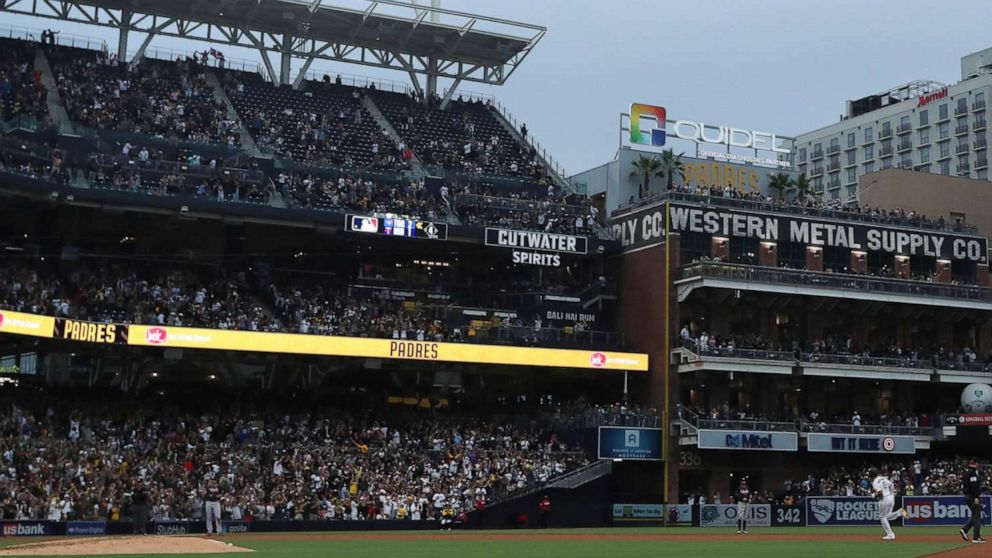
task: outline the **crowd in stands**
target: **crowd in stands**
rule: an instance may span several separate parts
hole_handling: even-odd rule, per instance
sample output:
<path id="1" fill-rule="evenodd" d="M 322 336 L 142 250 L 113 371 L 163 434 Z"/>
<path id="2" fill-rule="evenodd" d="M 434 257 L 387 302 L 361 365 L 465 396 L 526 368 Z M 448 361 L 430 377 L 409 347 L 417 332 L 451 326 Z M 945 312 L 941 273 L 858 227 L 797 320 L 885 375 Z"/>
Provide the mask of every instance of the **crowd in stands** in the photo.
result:
<path id="1" fill-rule="evenodd" d="M 97 322 L 214 328 L 221 329 L 418 340 L 575 347 L 617 345 L 622 338 L 602 332 L 591 332 L 583 320 L 568 328 L 545 328 L 539 319 L 528 323 L 522 318 L 469 319 L 460 311 L 447 311 L 445 306 L 395 298 L 390 289 L 360 289 L 343 280 L 294 274 L 272 276 L 253 275 L 212 266 L 191 266 L 172 261 L 86 260 L 57 267 L 39 263 L 10 262 L 0 268 L 0 308 Z"/>
<path id="2" fill-rule="evenodd" d="M 436 193 L 429 192 L 421 180 L 393 182 L 353 176 L 321 177 L 309 171 L 302 171 L 295 173 L 280 173 L 276 178 L 276 188 L 286 193 L 295 207 L 331 210 L 345 210 L 368 214 L 392 213 L 427 220 L 441 220 L 451 213 L 450 206 Z"/>
<path id="3" fill-rule="evenodd" d="M 156 409 L 138 400 L 88 401 L 19 393 L 0 397 L 0 513 L 3 519 L 94 520 L 122 520 L 130 517 L 131 493 L 140 486 L 147 492 L 152 520 L 203 519 L 207 483 L 219 484 L 225 520 L 282 520 L 437 519 L 444 508 L 470 512 L 479 500 L 486 504 L 521 489 L 540 485 L 587 462 L 581 452 L 573 452 L 549 432 L 475 420 L 449 421 L 423 415 L 398 417 L 365 412 L 352 414 L 338 409 L 222 409 L 199 413 L 179 407 Z"/>
<path id="4" fill-rule="evenodd" d="M 694 421 L 698 419 L 731 422 L 738 421 L 768 423 L 772 422 L 801 424 L 805 431 L 827 431 L 834 426 L 855 427 L 923 428 L 932 426 L 932 418 L 925 414 L 908 412 L 902 413 L 880 413 L 876 414 L 862 413 L 856 410 L 842 415 L 827 416 L 816 410 L 801 411 L 797 408 L 783 408 L 781 412 L 770 415 L 754 410 L 749 405 L 742 408 L 734 408 L 726 402 L 709 409 L 699 406 L 688 404 L 678 406 L 684 420 Z"/>
<path id="5" fill-rule="evenodd" d="M 874 358 L 898 361 L 895 365 L 909 365 L 915 363 L 940 363 L 944 365 L 985 365 L 987 370 L 992 363 L 992 355 L 980 356 L 971 348 L 966 346 L 956 350 L 936 345 L 930 349 L 904 347 L 895 342 L 878 342 L 872 343 L 856 342 L 849 336 L 827 336 L 804 341 L 793 340 L 789 343 L 782 343 L 754 333 L 730 334 L 721 334 L 705 331 L 696 334 L 684 325 L 679 335 L 682 346 L 700 354 L 727 355 L 747 355 L 743 351 L 791 352 L 794 358 L 814 362 L 835 356 L 852 357 L 867 361 Z"/>
<path id="6" fill-rule="evenodd" d="M 443 198 L 454 200 L 455 211 L 465 225 L 490 226 L 581 235 L 591 234 L 600 229 L 599 210 L 594 206 L 569 205 L 561 193 L 549 184 L 545 192 L 524 191 L 511 194 L 500 192 L 490 185 L 474 186 L 466 184 L 456 185 L 444 193 Z"/>
<path id="7" fill-rule="evenodd" d="M 0 38 L 0 47 L 4 54 L 0 62 L 0 122 L 23 115 L 43 120 L 48 116 L 47 89 L 42 83 L 40 73 L 35 71 L 33 50 L 23 42 Z"/>
<path id="8" fill-rule="evenodd" d="M 237 119 L 230 117 L 227 103 L 215 97 L 213 88 L 206 80 L 203 68 L 195 58 L 178 59 L 174 63 L 143 59 L 127 64 L 119 62 L 102 52 L 58 47 L 47 50 L 62 101 L 70 118 L 88 127 L 133 132 L 166 139 L 225 144 L 234 147 L 240 142 L 240 126 Z"/>

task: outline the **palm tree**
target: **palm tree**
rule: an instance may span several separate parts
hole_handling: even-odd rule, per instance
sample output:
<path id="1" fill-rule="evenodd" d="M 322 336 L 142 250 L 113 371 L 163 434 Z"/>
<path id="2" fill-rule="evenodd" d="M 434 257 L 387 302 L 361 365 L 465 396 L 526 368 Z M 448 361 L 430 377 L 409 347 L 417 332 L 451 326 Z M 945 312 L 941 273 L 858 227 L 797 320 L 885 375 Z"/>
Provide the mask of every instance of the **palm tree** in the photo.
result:
<path id="1" fill-rule="evenodd" d="M 662 161 L 655 157 L 647 157 L 639 154 L 638 158 L 631 163 L 635 170 L 630 172 L 630 178 L 640 178 L 641 182 L 639 192 L 639 197 L 643 198 L 648 194 L 651 176 L 663 176 Z"/>
<path id="2" fill-rule="evenodd" d="M 667 190 L 673 189 L 675 175 L 678 175 L 684 183 L 685 179 L 685 173 L 684 164 L 681 160 L 682 154 L 674 155 L 673 151 L 670 149 L 661 153 L 662 172 L 667 176 Z"/>
<path id="3" fill-rule="evenodd" d="M 812 184 L 804 174 L 800 174 L 794 181 L 793 186 L 795 186 L 797 193 L 797 197 L 804 203 L 806 202 L 809 194 L 812 190 Z"/>
<path id="4" fill-rule="evenodd" d="M 782 173 L 778 173 L 771 176 L 769 182 L 769 188 L 777 192 L 779 199 L 784 199 L 784 190 L 788 189 L 794 185 L 792 178 L 788 174 Z"/>

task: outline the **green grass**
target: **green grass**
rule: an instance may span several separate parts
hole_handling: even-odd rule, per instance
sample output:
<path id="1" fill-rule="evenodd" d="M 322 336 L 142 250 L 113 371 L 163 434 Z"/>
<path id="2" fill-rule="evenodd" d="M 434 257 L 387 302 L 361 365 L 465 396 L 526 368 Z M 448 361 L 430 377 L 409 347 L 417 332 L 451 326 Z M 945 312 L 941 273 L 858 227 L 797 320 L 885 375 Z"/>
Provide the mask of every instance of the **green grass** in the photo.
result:
<path id="1" fill-rule="evenodd" d="M 792 558 L 902 558 L 923 556 L 963 546 L 952 528 L 928 528 L 896 529 L 898 539 L 894 542 L 881 541 L 881 528 L 804 528 L 752 529 L 752 535 L 827 536 L 826 540 L 806 541 L 782 540 L 758 540 L 735 536 L 730 540 L 707 540 L 708 536 L 734 534 L 733 529 L 659 528 L 630 528 L 528 531 L 500 531 L 439 533 L 433 532 L 377 533 L 373 535 L 398 536 L 393 540 L 348 540 L 348 536 L 359 533 L 337 533 L 341 540 L 300 540 L 296 541 L 252 540 L 236 535 L 224 537 L 226 541 L 255 550 L 254 554 L 214 554 L 197 558 L 229 556 L 240 558 L 296 557 L 375 558 L 380 556 L 402 558 L 553 558 L 557 557 L 578 558 L 658 558 L 668 556 L 678 557 L 763 558 L 782 556 Z M 588 534 L 603 535 L 659 535 L 679 537 L 675 540 L 653 541 L 568 539 L 563 537 Z M 559 540 L 490 540 L 478 538 L 496 535 L 541 535 L 546 534 L 563 535 Z M 939 541 L 913 541 L 912 535 L 939 536 Z M 32 541 L 37 539 L 0 540 L 2 546 Z M 870 536 L 868 541 L 844 539 L 849 535 Z M 694 536 L 704 540 L 678 540 L 683 536 L 687 539 Z"/>

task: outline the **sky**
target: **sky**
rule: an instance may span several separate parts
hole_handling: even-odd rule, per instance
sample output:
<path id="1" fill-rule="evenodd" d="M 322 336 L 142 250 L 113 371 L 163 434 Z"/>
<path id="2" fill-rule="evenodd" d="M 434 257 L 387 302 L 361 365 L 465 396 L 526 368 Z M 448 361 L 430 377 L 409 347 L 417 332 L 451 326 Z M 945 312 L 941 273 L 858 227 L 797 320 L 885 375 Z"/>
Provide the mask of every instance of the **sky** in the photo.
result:
<path id="1" fill-rule="evenodd" d="M 633 102 L 666 106 L 669 117 L 794 136 L 838 121 L 845 102 L 923 78 L 951 84 L 960 79 L 960 56 L 992 46 L 992 0 L 828 0 L 702 0 L 677 2 L 664 0 L 441 0 L 441 7 L 546 26 L 549 32 L 503 87 L 469 83 L 461 88 L 495 95 L 571 175 L 603 163 L 613 158 L 619 142 L 619 116 Z M 99 37 L 116 46 L 116 31 L 5 14 L 0 28 L 57 28 L 69 33 Z M 407 75 L 359 66 L 315 63 L 313 68 L 332 72 L 408 81 Z M 162 37 L 153 39 L 151 49 L 203 50 L 205 44 Z M 225 48 L 226 56 L 257 59 L 250 51 L 232 53 Z M 135 49 L 143 36 L 133 36 L 130 48 Z"/>

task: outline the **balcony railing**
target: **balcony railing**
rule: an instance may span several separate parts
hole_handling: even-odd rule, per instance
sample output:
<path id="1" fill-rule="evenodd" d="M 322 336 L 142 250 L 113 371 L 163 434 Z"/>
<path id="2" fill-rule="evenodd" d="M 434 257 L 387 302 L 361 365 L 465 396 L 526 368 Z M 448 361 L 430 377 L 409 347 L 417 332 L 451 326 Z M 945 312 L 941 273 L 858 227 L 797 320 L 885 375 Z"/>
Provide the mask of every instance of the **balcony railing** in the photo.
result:
<path id="1" fill-rule="evenodd" d="M 840 148 L 839 144 L 833 144 L 829 146 L 828 147 L 826 153 L 829 155 L 839 153 L 840 149 Z"/>
<path id="2" fill-rule="evenodd" d="M 804 419 L 798 419 L 791 421 L 779 421 L 740 419 L 716 419 L 702 416 L 678 404 L 676 412 L 676 418 L 691 425 L 697 429 L 717 430 L 822 433 L 877 434 L 920 436 L 932 437 L 936 435 L 936 427 L 910 427 L 899 425 L 872 425 L 832 424 L 821 422 L 815 422 Z"/>
<path id="3" fill-rule="evenodd" d="M 967 106 L 957 106 L 954 111 L 954 116 L 958 116 L 966 114 L 968 110 Z"/>
<path id="4" fill-rule="evenodd" d="M 897 146 L 898 151 L 901 152 L 907 151 L 912 149 L 913 145 L 912 142 L 908 141 L 902 141 L 904 142 L 900 142 Z"/>
<path id="5" fill-rule="evenodd" d="M 962 144 L 958 144 L 955 148 L 955 153 L 958 154 L 966 153 L 969 149 L 967 142 Z"/>
<path id="6" fill-rule="evenodd" d="M 820 150 L 814 150 L 811 154 L 811 160 L 821 159 L 824 155 L 824 153 L 822 149 Z"/>
<path id="7" fill-rule="evenodd" d="M 866 356 L 862 354 L 787 351 L 768 349 L 752 349 L 717 347 L 712 348 L 697 346 L 694 341 L 684 348 L 694 352 L 700 359 L 719 358 L 753 360 L 795 364 L 804 363 L 848 366 L 857 368 L 870 367 L 921 370 L 954 370 L 974 372 L 990 372 L 990 364 L 978 362 L 961 362 L 923 358 Z"/>
<path id="8" fill-rule="evenodd" d="M 673 190 L 641 201 L 633 205 L 615 211 L 612 215 L 614 217 L 628 213 L 634 209 L 666 201 L 695 203 L 705 205 L 761 211 L 770 211 L 778 213 L 837 219 L 847 221 L 884 224 L 930 230 L 941 230 L 953 232 L 973 233 L 977 231 L 975 226 L 962 223 L 933 221 L 914 218 L 872 214 L 838 208 L 815 207 L 718 196 L 703 195 Z"/>
<path id="9" fill-rule="evenodd" d="M 965 174 L 970 172 L 970 165 L 967 163 L 961 163 L 957 165 L 956 169 L 958 174 Z"/>
<path id="10" fill-rule="evenodd" d="M 888 138 L 892 136 L 892 129 L 890 128 L 882 128 L 878 135 L 879 140 L 880 139 L 884 139 Z"/>
<path id="11" fill-rule="evenodd" d="M 902 124 L 897 127 L 897 134 L 901 135 L 909 133 L 912 131 L 912 125 L 907 123 L 908 124 Z"/>
<path id="12" fill-rule="evenodd" d="M 917 297 L 934 297 L 985 302 L 992 302 L 992 289 L 979 286 L 940 284 L 912 280 L 827 272 L 820 272 L 709 262 L 698 262 L 683 267 L 679 276 L 684 279 L 697 278 L 714 278 L 783 285 L 797 285 L 813 287 L 885 294 L 899 294 Z"/>
<path id="13" fill-rule="evenodd" d="M 818 167 L 813 167 L 811 171 L 810 176 L 818 176 L 823 174 L 823 167 L 817 166 Z"/>
<path id="14" fill-rule="evenodd" d="M 884 147 L 879 150 L 880 157 L 884 157 L 892 155 L 893 151 L 893 149 L 890 145 L 889 147 Z"/>
<path id="15" fill-rule="evenodd" d="M 827 172 L 833 172 L 839 170 L 840 166 L 839 162 L 832 162 L 827 165 Z"/>
<path id="16" fill-rule="evenodd" d="M 982 119 L 978 120 L 975 120 L 973 124 L 973 130 L 977 132 L 986 129 L 986 120 Z"/>
<path id="17" fill-rule="evenodd" d="M 967 134 L 969 130 L 969 128 L 967 124 L 963 124 L 955 127 L 955 135 L 957 136 Z"/>
<path id="18" fill-rule="evenodd" d="M 979 150 L 984 149 L 987 147 L 987 140 L 983 137 L 982 137 L 973 142 L 973 147 L 975 150 Z"/>
<path id="19" fill-rule="evenodd" d="M 985 109 L 986 105 L 986 103 L 983 99 L 982 101 L 975 101 L 972 105 L 972 110 L 975 111 L 979 111 Z"/>
<path id="20" fill-rule="evenodd" d="M 988 160 L 986 159 L 977 159 L 975 167 L 976 170 L 986 168 L 988 165 Z"/>

